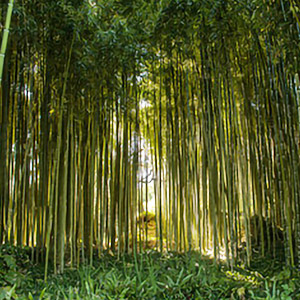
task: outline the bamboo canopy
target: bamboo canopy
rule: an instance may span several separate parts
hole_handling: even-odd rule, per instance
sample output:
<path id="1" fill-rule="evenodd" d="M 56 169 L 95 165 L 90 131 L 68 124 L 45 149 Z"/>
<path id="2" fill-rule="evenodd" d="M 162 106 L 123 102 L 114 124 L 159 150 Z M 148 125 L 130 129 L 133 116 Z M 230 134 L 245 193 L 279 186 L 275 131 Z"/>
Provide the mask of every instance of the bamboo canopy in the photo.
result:
<path id="1" fill-rule="evenodd" d="M 245 262 L 250 264 L 253 247 L 259 246 L 260 255 L 278 255 L 277 232 L 283 232 L 282 246 L 287 265 L 300 265 L 300 227 L 299 162 L 300 106 L 299 55 L 300 51 L 299 6 L 296 1 L 271 0 L 211 1 L 184 0 L 138 1 L 111 0 L 107 1 L 47 1 L 23 0 L 15 2 L 10 27 L 8 22 L 13 1 L 4 1 L 0 7 L 1 39 L 8 42 L 5 56 L 0 98 L 0 242 L 30 247 L 33 259 L 46 263 L 46 277 L 48 263 L 54 264 L 54 272 L 62 272 L 67 262 L 73 267 L 87 261 L 91 263 L 96 256 L 108 249 L 117 255 L 140 252 L 148 247 L 150 236 L 146 224 L 152 207 L 156 219 L 155 246 L 159 251 L 185 251 L 198 250 L 200 254 L 212 253 L 216 261 L 224 256 L 228 264 L 234 266 L 239 258 L 239 248 L 244 246 L 246 250 Z"/>

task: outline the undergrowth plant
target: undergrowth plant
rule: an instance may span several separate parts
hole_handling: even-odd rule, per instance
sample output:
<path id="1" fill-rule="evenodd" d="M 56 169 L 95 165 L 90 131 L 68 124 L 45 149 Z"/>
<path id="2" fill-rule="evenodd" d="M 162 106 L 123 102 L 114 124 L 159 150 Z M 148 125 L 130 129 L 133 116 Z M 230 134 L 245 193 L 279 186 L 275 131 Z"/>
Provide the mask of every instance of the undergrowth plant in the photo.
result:
<path id="1" fill-rule="evenodd" d="M 213 260 L 206 257 L 200 257 L 198 252 L 191 252 L 184 254 L 180 254 L 173 252 L 163 254 L 156 251 L 150 251 L 139 254 L 136 259 L 139 261 L 137 269 L 135 259 L 125 255 L 119 258 L 108 253 L 104 254 L 99 258 L 94 260 L 93 266 L 82 266 L 78 269 L 68 269 L 61 275 L 50 275 L 46 283 L 42 279 L 44 270 L 42 266 L 32 264 L 26 251 L 19 255 L 23 250 L 19 248 L 1 248 L 0 257 L 1 268 L 0 289 L 0 299 L 22 300 L 43 299 L 90 299 L 115 300 L 138 299 L 142 300 L 167 299 L 204 299 L 218 300 L 225 299 L 272 299 L 293 300 L 300 297 L 300 281 L 299 275 L 294 269 L 281 267 L 265 268 L 271 261 L 257 257 L 254 263 L 254 269 L 241 264 L 232 270 L 223 263 L 215 264 Z M 15 272 L 15 277 L 10 276 L 11 272 Z M 6 254 L 9 253 L 9 260 Z"/>

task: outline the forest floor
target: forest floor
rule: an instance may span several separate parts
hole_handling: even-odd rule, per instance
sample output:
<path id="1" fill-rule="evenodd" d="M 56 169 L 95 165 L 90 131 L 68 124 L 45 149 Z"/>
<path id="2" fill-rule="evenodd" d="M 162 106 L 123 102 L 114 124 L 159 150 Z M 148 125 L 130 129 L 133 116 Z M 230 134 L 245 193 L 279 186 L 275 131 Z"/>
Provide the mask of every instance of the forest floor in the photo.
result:
<path id="1" fill-rule="evenodd" d="M 257 257 L 252 260 L 251 267 L 245 267 L 242 263 L 232 270 L 221 263 L 216 265 L 211 259 L 206 258 L 195 252 L 183 254 L 169 253 L 161 253 L 152 250 L 138 255 L 135 260 L 132 256 L 124 256 L 119 259 L 108 253 L 104 253 L 100 259 L 95 259 L 92 267 L 82 266 L 78 269 L 67 269 L 63 275 L 52 275 L 54 270 L 49 270 L 48 281 L 44 282 L 44 269 L 42 264 L 38 265 L 31 262 L 28 249 L 19 248 L 3 245 L 0 248 L 0 299 L 108 299 L 142 299 L 240 299 L 300 299 L 300 273 L 293 269 L 284 267 L 284 263 L 270 258 L 261 258 Z"/>

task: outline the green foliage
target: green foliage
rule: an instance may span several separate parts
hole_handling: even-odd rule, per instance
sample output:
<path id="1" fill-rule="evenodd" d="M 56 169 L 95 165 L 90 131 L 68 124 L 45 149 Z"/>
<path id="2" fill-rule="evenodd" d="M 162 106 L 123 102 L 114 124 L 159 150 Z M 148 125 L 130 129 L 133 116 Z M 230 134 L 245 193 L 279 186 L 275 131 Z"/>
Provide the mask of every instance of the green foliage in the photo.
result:
<path id="1" fill-rule="evenodd" d="M 20 248 L 10 247 L 10 258 L 2 270 L 6 275 L 11 271 L 9 265 L 13 268 L 14 272 L 22 272 L 27 275 L 21 278 L 22 280 L 9 285 L 4 284 L 0 291 L 0 299 L 6 300 L 11 299 L 19 300 L 46 299 L 111 299 L 124 299 L 143 299 L 147 300 L 158 299 L 247 299 L 280 299 L 284 300 L 297 299 L 300 295 L 300 287 L 299 274 L 292 269 L 268 269 L 266 274 L 263 269 L 254 269 L 242 267 L 238 267 L 231 271 L 226 268 L 222 263 L 217 267 L 211 260 L 204 257 L 200 259 L 199 253 L 193 252 L 184 254 L 170 253 L 163 254 L 153 251 L 141 254 L 137 258 L 139 265 L 137 269 L 131 256 L 123 256 L 119 259 L 107 253 L 102 255 L 100 259 L 95 260 L 93 268 L 83 266 L 76 270 L 66 270 L 63 275 L 49 276 L 47 283 L 38 280 L 43 278 L 43 268 L 29 264 L 25 256 L 21 254 L 24 250 Z M 7 255 L 8 247 L 1 249 L 1 258 Z M 257 262 L 263 263 L 263 259 L 257 257 Z"/>
<path id="2" fill-rule="evenodd" d="M 3 300 L 7 300 L 14 299 L 18 297 L 16 293 L 15 292 L 16 285 L 12 286 L 14 287 L 7 286 L 2 288 L 0 288 L 0 299 Z"/>
<path id="3" fill-rule="evenodd" d="M 0 285 L 4 286 L 7 293 L 10 287 L 14 285 L 14 289 L 10 290 L 13 292 L 16 285 L 20 284 L 23 279 L 24 279 L 25 275 L 22 271 L 22 268 L 28 265 L 28 257 L 26 254 L 26 250 L 20 249 L 22 248 L 17 248 L 11 247 L 7 245 L 0 246 Z"/>
<path id="4" fill-rule="evenodd" d="M 88 260 L 92 267 L 95 249 L 100 258 L 106 250 L 120 258 L 129 253 L 133 255 L 133 265 L 126 275 L 118 271 L 113 260 L 108 260 L 110 267 L 101 276 L 102 287 L 87 270 L 80 269 L 80 290 L 84 296 L 97 297 L 95 290 L 101 290 L 103 297 L 142 297 L 144 292 L 150 297 L 186 297 L 191 294 L 197 297 L 204 293 L 203 284 L 214 297 L 228 297 L 229 290 L 242 297 L 247 294 L 248 286 L 229 286 L 232 281 L 259 285 L 255 274 L 243 274 L 234 269 L 241 258 L 249 267 L 254 263 L 252 257 L 258 250 L 263 257 L 269 255 L 290 265 L 300 265 L 299 164 L 300 109 L 299 78 L 299 25 L 295 1 L 232 0 L 198 1 L 189 0 L 135 1 L 112 0 L 86 1 L 24 1 L 17 1 L 14 9 L 3 80 L 0 90 L 0 243 L 10 243 L 30 247 L 33 254 L 32 261 L 45 263 L 45 279 L 49 267 L 55 273 L 62 272 L 66 266 L 79 267 Z M 225 251 L 228 273 L 223 274 L 230 284 L 219 285 L 220 273 L 212 267 L 209 274 L 200 267 L 191 274 L 189 270 L 203 263 L 196 260 L 188 269 L 182 264 L 183 256 L 176 262 L 177 255 L 168 259 L 164 270 L 164 257 L 142 257 L 142 250 L 148 248 L 148 244 L 168 253 L 197 250 L 204 254 L 213 253 L 216 264 Z M 11 254 L 4 254 L 0 259 L 6 275 L 2 279 L 8 290 L 16 284 L 18 289 L 24 276 L 18 269 L 18 259 L 11 258 Z M 155 199 L 155 215 L 144 217 L 151 191 Z M 59 296 L 75 297 L 75 291 L 62 289 Z M 33 268 L 28 280 L 39 274 Z M 156 227 L 148 230 L 147 223 L 155 223 Z M 277 293 L 277 283 L 269 296 Z M 6 11 L 1 3 L 1 15 Z"/>

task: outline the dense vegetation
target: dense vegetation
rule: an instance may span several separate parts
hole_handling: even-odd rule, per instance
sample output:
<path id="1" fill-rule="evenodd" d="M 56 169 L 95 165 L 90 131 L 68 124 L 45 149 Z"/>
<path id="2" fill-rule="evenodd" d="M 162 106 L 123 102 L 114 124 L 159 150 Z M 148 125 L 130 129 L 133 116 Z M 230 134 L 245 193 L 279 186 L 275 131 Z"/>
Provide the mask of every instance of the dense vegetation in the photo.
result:
<path id="1" fill-rule="evenodd" d="M 93 267 L 83 265 L 76 269 L 66 269 L 63 275 L 49 275 L 46 284 L 42 279 L 44 272 L 43 266 L 36 266 L 30 260 L 31 250 L 4 246 L 0 250 L 0 264 L 1 268 L 0 277 L 0 285 L 4 286 L 0 291 L 0 299 L 15 299 L 20 300 L 31 299 L 72 299 L 115 300 L 139 299 L 143 300 L 166 299 L 220 300 L 224 299 L 285 300 L 292 300 L 300 298 L 300 281 L 299 272 L 293 271 L 287 268 L 282 268 L 282 262 L 269 258 L 254 257 L 251 268 L 246 268 L 244 264 L 239 264 L 230 271 L 223 263 L 216 267 L 211 259 L 200 257 L 198 252 L 191 252 L 183 254 L 172 252 L 162 254 L 155 251 L 149 251 L 137 255 L 138 265 L 131 255 L 123 255 L 121 260 L 105 251 L 101 254 L 101 260 L 96 259 Z"/>
<path id="2" fill-rule="evenodd" d="M 1 48 L 0 66 L 0 243 L 30 248 L 32 263 L 42 263 L 46 280 L 49 267 L 55 274 L 62 273 L 67 265 L 72 268 L 88 262 L 90 266 L 107 251 L 121 260 L 124 255 L 131 255 L 138 269 L 145 249 L 154 248 L 160 252 L 175 253 L 198 251 L 199 256 L 211 254 L 215 264 L 223 259 L 232 272 L 241 260 L 250 268 L 254 253 L 281 261 L 292 270 L 300 264 L 299 137 L 300 125 L 299 41 L 300 37 L 299 4 L 296 0 L 229 0 L 199 1 L 195 0 L 127 1 L 120 0 L 96 1 L 9 0 L 0 3 Z M 148 223 L 152 220 L 155 225 L 150 231 Z"/>

